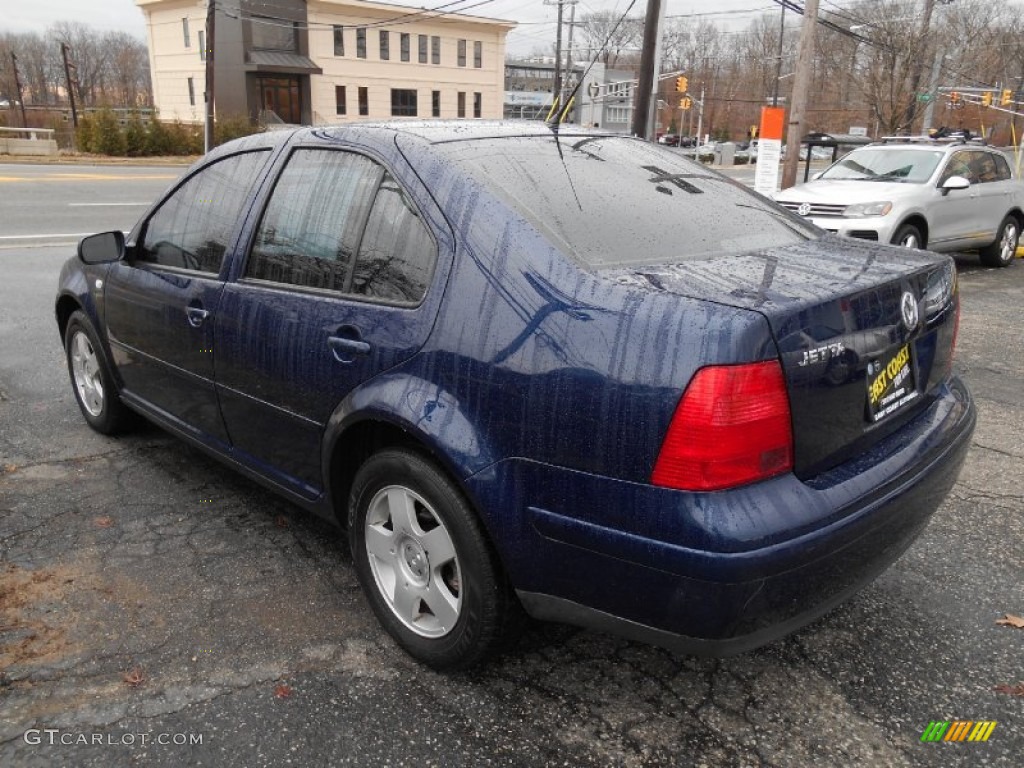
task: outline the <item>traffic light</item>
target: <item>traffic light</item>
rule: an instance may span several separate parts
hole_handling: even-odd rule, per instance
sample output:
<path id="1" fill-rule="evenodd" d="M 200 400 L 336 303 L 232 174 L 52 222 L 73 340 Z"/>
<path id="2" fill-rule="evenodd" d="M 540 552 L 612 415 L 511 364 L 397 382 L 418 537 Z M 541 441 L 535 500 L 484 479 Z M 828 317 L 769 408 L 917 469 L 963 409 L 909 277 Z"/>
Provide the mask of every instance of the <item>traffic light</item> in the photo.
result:
<path id="1" fill-rule="evenodd" d="M 692 100 L 689 96 L 685 96 L 680 99 L 680 109 L 685 110 L 689 110 L 692 106 Z"/>
<path id="2" fill-rule="evenodd" d="M 988 107 L 992 105 L 993 99 L 993 93 L 990 91 L 986 91 L 982 96 L 981 102 L 983 106 Z"/>
<path id="3" fill-rule="evenodd" d="M 685 76 L 679 76 L 676 80 L 676 92 L 681 93 L 685 93 L 688 88 L 688 78 Z"/>
<path id="4" fill-rule="evenodd" d="M 1012 89 L 1003 89 L 1001 95 L 1000 106 L 1006 106 L 1012 103 Z"/>

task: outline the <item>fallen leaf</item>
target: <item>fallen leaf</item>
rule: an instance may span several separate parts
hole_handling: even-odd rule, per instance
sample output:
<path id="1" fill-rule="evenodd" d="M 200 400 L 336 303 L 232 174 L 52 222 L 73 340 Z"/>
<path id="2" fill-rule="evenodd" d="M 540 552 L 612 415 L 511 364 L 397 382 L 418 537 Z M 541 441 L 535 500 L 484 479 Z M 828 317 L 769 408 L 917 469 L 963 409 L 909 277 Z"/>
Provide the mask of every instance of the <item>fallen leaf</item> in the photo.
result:
<path id="1" fill-rule="evenodd" d="M 292 696 L 292 691 L 291 687 L 285 684 L 280 684 L 275 688 L 274 693 L 275 697 L 283 699 Z"/>
<path id="2" fill-rule="evenodd" d="M 126 684 L 132 687 L 136 687 L 142 684 L 146 679 L 143 671 L 140 667 L 136 667 L 124 674 L 123 679 Z"/>
<path id="3" fill-rule="evenodd" d="M 1016 685 L 1012 685 L 1002 684 L 995 686 L 993 690 L 997 692 L 1019 697 L 1024 697 L 1024 683 L 1019 683 Z"/>
<path id="4" fill-rule="evenodd" d="M 113 526 L 114 522 L 113 518 L 109 516 L 102 516 L 94 519 L 94 523 L 97 527 L 104 528 L 109 528 Z"/>
<path id="5" fill-rule="evenodd" d="M 286 528 L 289 526 L 289 522 L 288 518 L 282 515 L 278 515 L 275 520 L 275 525 L 279 528 Z"/>
<path id="6" fill-rule="evenodd" d="M 1024 618 L 1010 614 L 1005 614 L 1003 618 L 999 619 L 995 622 L 997 625 L 1001 625 L 1024 629 Z"/>

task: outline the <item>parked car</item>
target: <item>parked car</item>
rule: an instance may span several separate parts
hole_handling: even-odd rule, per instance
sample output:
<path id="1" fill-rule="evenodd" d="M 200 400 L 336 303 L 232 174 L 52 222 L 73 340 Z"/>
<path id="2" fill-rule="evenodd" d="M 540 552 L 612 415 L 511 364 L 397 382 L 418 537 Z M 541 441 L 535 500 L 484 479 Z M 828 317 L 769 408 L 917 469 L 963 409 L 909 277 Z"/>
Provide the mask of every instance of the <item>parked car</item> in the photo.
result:
<path id="1" fill-rule="evenodd" d="M 479 663 L 512 641 L 524 615 L 607 630 L 683 651 L 723 655 L 763 645 L 815 619 L 873 579 L 911 544 L 954 483 L 970 442 L 976 414 L 969 391 L 951 369 L 959 305 L 955 270 L 950 257 L 833 237 L 681 154 L 629 137 L 531 124 L 439 122 L 366 124 L 275 132 L 234 141 L 212 151 L 151 207 L 128 235 L 112 231 L 84 238 L 60 275 L 55 314 L 75 395 L 85 421 L 100 433 L 118 433 L 140 414 L 295 503 L 347 528 L 356 573 L 381 624 L 410 655 L 441 670 Z"/>
<path id="2" fill-rule="evenodd" d="M 667 133 L 669 134 L 663 134 L 657 138 L 659 143 L 669 146 L 679 146 L 680 142 L 680 136 L 676 134 Z"/>
<path id="3" fill-rule="evenodd" d="M 1000 268 L 1012 264 L 1024 222 L 1024 186 L 1001 150 L 963 141 L 941 142 L 930 140 L 921 142 L 903 141 L 868 145 L 851 151 L 811 181 L 776 193 L 776 201 L 826 230 L 843 236 L 946 252 L 978 249 L 983 264 Z"/>

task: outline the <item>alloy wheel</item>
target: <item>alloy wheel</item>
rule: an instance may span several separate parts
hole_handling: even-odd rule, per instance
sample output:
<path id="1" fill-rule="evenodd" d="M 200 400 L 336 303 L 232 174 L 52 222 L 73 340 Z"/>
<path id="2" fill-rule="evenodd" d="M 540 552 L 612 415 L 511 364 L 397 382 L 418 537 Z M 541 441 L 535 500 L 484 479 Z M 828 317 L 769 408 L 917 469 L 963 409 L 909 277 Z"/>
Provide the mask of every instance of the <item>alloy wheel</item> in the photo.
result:
<path id="1" fill-rule="evenodd" d="M 88 336 L 83 331 L 76 331 L 70 345 L 72 372 L 77 393 L 81 404 L 92 417 L 99 417 L 104 407 L 105 395 L 98 357 Z"/>

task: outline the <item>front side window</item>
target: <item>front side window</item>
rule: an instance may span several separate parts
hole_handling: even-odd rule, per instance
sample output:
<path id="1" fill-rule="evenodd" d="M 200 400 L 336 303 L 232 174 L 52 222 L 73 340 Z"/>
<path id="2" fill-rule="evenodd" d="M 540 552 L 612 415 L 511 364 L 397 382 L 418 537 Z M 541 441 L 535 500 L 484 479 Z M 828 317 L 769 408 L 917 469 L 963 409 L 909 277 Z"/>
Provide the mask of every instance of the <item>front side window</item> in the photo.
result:
<path id="1" fill-rule="evenodd" d="M 142 240 L 135 250 L 133 261 L 215 274 L 219 273 L 225 252 L 244 212 L 243 207 L 248 199 L 249 191 L 269 155 L 265 150 L 234 155 L 208 165 L 190 178 L 164 201 L 146 224 Z"/>
<path id="2" fill-rule="evenodd" d="M 415 116 L 418 114 L 417 107 L 417 91 L 410 89 L 391 89 L 391 114 L 394 116 Z"/>
<path id="3" fill-rule="evenodd" d="M 379 40 L 380 60 L 390 60 L 389 39 L 389 31 L 379 31 Z"/>
<path id="4" fill-rule="evenodd" d="M 397 183 L 389 174 L 385 174 L 378 191 L 360 245 L 351 286 L 351 293 L 369 298 L 405 304 L 418 304 L 425 294 L 436 262 L 437 248 L 421 219 Z"/>
<path id="5" fill-rule="evenodd" d="M 977 183 L 978 180 L 974 176 L 971 164 L 971 153 L 967 151 L 959 151 L 952 154 L 938 181 L 939 187 L 952 176 L 962 176 L 972 183 Z"/>
<path id="6" fill-rule="evenodd" d="M 366 158 L 356 154 L 327 150 L 298 149 L 292 155 L 276 184 L 259 226 L 246 269 L 246 277 L 304 287 L 347 292 L 360 231 L 383 173 L 379 166 Z"/>

